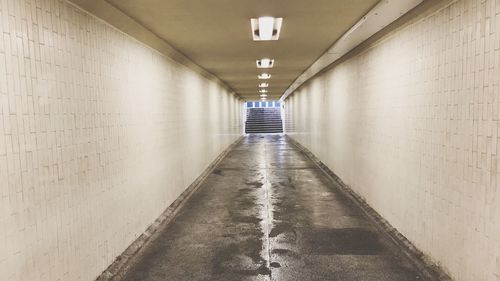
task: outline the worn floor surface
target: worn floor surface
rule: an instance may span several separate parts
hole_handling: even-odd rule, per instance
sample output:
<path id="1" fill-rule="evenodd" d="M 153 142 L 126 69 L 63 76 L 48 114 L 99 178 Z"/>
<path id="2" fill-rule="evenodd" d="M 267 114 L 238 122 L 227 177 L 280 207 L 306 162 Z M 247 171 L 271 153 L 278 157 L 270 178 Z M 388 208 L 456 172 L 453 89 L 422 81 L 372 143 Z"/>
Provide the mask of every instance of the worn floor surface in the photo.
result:
<path id="1" fill-rule="evenodd" d="M 185 205 L 170 225 L 160 233 L 159 237 L 150 243 L 123 280 L 143 281 L 150 280 L 235 280 L 294 280 L 301 281 L 324 280 L 385 280 L 423 280 L 419 273 L 382 234 L 377 231 L 359 208 L 338 190 L 317 167 L 282 135 L 252 135 L 247 137 L 232 150 Z"/>

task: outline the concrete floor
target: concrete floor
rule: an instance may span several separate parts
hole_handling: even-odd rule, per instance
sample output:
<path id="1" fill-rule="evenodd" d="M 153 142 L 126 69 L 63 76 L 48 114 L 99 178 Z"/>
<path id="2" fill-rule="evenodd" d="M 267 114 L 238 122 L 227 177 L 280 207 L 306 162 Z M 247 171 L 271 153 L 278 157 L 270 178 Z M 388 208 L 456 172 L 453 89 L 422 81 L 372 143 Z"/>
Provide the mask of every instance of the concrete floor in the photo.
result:
<path id="1" fill-rule="evenodd" d="M 252 135 L 247 137 L 233 149 L 189 200 L 167 228 L 161 231 L 158 237 L 149 243 L 125 276 L 124 280 L 219 280 L 295 280 L 299 281 L 316 280 L 399 280 L 425 280 L 421 275 L 384 236 L 376 230 L 360 209 L 337 189 L 311 161 L 281 135 Z"/>

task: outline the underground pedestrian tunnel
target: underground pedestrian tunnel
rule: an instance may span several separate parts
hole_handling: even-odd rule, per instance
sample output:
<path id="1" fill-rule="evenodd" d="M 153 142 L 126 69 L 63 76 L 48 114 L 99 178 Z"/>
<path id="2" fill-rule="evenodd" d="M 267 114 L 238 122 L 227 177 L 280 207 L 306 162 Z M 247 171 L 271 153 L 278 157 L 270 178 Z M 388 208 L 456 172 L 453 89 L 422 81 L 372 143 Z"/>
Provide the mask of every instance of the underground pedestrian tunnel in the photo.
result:
<path id="1" fill-rule="evenodd" d="M 0 281 L 85 281 L 89 280 L 166 281 L 186 280 L 367 281 L 451 280 L 460 281 L 500 281 L 500 201 L 497 156 L 500 146 L 500 1 L 496 0 L 164 0 L 1 0 L 0 5 Z"/>

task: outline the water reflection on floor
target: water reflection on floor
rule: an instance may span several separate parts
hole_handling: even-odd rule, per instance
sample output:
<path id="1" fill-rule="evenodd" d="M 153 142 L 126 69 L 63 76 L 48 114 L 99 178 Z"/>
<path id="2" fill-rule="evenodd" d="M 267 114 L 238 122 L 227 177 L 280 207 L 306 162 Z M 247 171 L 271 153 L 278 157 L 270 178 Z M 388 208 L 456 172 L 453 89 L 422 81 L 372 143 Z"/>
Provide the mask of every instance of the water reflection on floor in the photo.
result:
<path id="1" fill-rule="evenodd" d="M 310 280 L 395 280 L 423 280 L 416 269 L 377 231 L 359 208 L 338 190 L 314 164 L 282 135 L 251 135 L 244 138 L 226 157 L 185 205 L 170 225 L 153 241 L 148 245 L 144 253 L 126 275 L 125 280 L 291 280 L 303 281 Z"/>

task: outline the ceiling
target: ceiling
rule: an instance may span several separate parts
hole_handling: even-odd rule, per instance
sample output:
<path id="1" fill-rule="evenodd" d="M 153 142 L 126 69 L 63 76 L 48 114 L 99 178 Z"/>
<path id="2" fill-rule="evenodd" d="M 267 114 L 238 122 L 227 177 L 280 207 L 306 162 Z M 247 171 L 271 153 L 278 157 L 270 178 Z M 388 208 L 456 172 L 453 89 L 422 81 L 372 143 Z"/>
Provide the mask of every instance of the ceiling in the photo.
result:
<path id="1" fill-rule="evenodd" d="M 255 60 L 266 57 L 275 59 L 274 69 L 264 71 L 270 73 L 268 100 L 278 99 L 299 75 L 304 71 L 342 35 L 375 5 L 378 0 L 211 0 L 105 0 L 141 24 L 199 65 L 225 82 L 243 98 L 247 100 L 259 100 L 257 74 L 264 72 L 256 68 Z M 252 41 L 250 19 L 261 16 L 283 17 L 283 24 L 279 41 Z"/>

